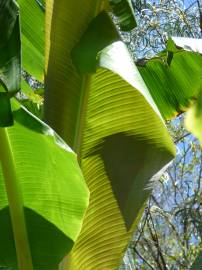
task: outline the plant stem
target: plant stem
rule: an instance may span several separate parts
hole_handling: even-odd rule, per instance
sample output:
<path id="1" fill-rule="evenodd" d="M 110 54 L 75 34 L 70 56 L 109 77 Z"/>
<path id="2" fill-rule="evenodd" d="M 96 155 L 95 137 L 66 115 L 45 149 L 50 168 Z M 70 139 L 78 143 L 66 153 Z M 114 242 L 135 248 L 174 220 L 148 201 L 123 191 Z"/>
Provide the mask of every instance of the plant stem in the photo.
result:
<path id="1" fill-rule="evenodd" d="M 80 163 L 81 153 L 81 148 L 83 131 L 86 113 L 86 109 L 89 91 L 91 76 L 92 75 L 84 75 L 82 81 L 81 93 L 80 102 L 78 110 L 76 126 L 74 139 L 73 148 L 77 155 L 79 163 Z"/>
<path id="2" fill-rule="evenodd" d="M 13 155 L 12 149 L 9 138 L 6 128 L 0 128 L 0 158 L 4 179 L 9 204 L 9 208 L 11 219 L 14 237 L 17 257 L 18 261 L 19 270 L 33 270 L 31 254 L 29 246 L 26 227 L 24 215 L 23 206 L 20 190 L 20 188 L 16 173 L 15 163 Z"/>

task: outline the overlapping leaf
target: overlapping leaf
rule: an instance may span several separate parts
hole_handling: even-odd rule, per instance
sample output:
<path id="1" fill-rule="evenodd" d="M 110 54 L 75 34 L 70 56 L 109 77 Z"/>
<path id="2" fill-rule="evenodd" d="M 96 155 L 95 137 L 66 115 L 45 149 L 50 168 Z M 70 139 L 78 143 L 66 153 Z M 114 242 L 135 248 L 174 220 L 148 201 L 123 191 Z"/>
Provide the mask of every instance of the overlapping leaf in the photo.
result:
<path id="1" fill-rule="evenodd" d="M 172 59 L 169 65 L 167 61 L 168 57 L 167 52 L 163 52 L 158 56 L 138 66 L 138 68 L 150 92 L 164 119 L 170 119 L 183 112 L 187 110 L 193 103 L 196 100 L 202 85 L 202 57 L 198 53 L 183 51 L 185 50 L 178 50 L 172 53 Z"/>
<path id="2" fill-rule="evenodd" d="M 202 61 L 201 50 L 202 40 L 200 39 L 173 37 L 173 39 L 178 47 L 176 47 L 171 41 L 172 49 L 170 45 L 167 50 L 172 53 L 172 58 L 169 66 L 165 58 L 169 56 L 165 52 L 161 53 L 159 57 L 150 60 L 143 66 L 139 66 L 139 70 L 149 89 L 163 117 L 167 119 L 171 118 L 180 113 L 188 110 L 187 116 L 185 122 L 187 129 L 190 131 L 202 142 L 202 111 L 201 113 L 202 105 Z M 178 48 L 180 47 L 184 49 L 184 50 Z"/>
<path id="3" fill-rule="evenodd" d="M 124 44 L 118 41 L 110 45 L 114 38 L 114 34 L 108 28 L 109 24 L 104 13 L 99 15 L 92 23 L 76 48 L 73 52 L 73 59 L 79 73 L 72 64 L 71 53 L 85 29 L 91 13 L 92 1 L 86 1 L 75 24 L 71 25 L 71 16 L 76 16 L 77 1 L 63 2 L 64 5 L 48 3 L 47 23 L 50 30 L 47 34 L 47 60 L 46 95 L 45 111 L 48 121 L 78 153 L 83 173 L 91 194 L 90 199 L 90 205 L 87 211 L 81 233 L 71 255 L 71 263 L 70 268 L 74 270 L 107 269 L 113 270 L 118 268 L 119 262 L 134 228 L 140 217 L 144 204 L 149 192 L 146 188 L 150 179 L 157 177 L 158 171 L 174 156 L 174 149 L 159 112 L 148 91 Z M 108 32 L 109 36 L 102 35 L 97 27 L 97 20 L 102 20 L 102 33 Z M 90 50 L 98 58 L 93 60 L 88 57 Z M 82 56 L 81 62 L 75 61 L 77 53 Z M 92 70 L 89 66 L 95 68 L 98 63 L 96 74 L 91 74 Z M 88 41 L 87 34 L 93 42 Z"/>
<path id="4" fill-rule="evenodd" d="M 81 226 L 84 213 L 88 203 L 88 191 L 77 162 L 77 157 L 72 151 L 54 132 L 54 131 L 15 104 L 14 113 L 13 112 L 15 121 L 14 126 L 7 128 L 7 132 L 15 164 L 16 173 L 19 180 L 22 193 L 30 247 L 33 260 L 34 270 L 55 270 L 61 259 L 72 247 L 80 231 Z M 15 270 L 18 269 L 16 261 L 15 248 L 12 231 L 12 227 L 9 214 L 7 198 L 1 168 L 0 170 L 0 266 L 10 267 Z"/>
<path id="5" fill-rule="evenodd" d="M 197 85 L 198 85 L 197 91 L 195 93 L 195 98 L 193 106 L 188 110 L 185 120 L 185 124 L 188 130 L 192 132 L 200 141 L 202 145 L 202 67 L 198 65 L 198 71 L 196 65 L 194 68 L 191 63 L 187 63 L 186 67 L 189 72 L 192 79 L 192 84 Z M 183 48 L 188 51 L 190 51 L 202 54 L 202 39 L 185 38 L 177 37 L 173 37 L 174 42 L 175 41 L 176 45 Z M 201 63 L 202 59 L 202 56 L 198 54 L 199 55 L 196 54 Z M 193 77 L 197 74 L 197 80 L 195 83 L 195 78 Z"/>

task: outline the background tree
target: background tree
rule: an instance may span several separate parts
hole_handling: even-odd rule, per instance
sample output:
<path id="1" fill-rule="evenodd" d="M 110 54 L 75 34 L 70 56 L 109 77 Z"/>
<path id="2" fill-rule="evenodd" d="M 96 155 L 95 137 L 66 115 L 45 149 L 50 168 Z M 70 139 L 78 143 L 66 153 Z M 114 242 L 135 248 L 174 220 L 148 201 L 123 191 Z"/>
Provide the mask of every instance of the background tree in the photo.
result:
<path id="1" fill-rule="evenodd" d="M 135 15 L 137 22 L 137 27 L 133 29 L 130 33 L 122 32 L 125 41 L 130 49 L 133 53 L 136 59 L 149 58 L 153 56 L 163 49 L 165 49 L 166 42 L 169 36 L 181 36 L 188 37 L 197 38 L 201 37 L 201 3 L 197 0 L 134 0 L 133 4 Z"/>
<path id="2" fill-rule="evenodd" d="M 202 195 L 201 188 L 202 156 L 200 147 L 198 141 L 184 129 L 183 118 L 181 114 L 176 120 L 166 123 L 178 150 L 178 153 L 176 158 L 155 186 L 155 188 L 149 200 L 141 221 L 132 241 L 129 246 L 120 269 L 139 269 L 180 270 L 189 269 L 200 248 L 201 236 L 201 225 L 202 221 L 201 212 L 201 203 Z M 166 47 L 167 40 L 169 36 L 180 36 L 200 38 L 202 33 L 201 28 L 201 5 L 199 1 L 188 1 L 176 0 L 168 1 L 165 0 L 161 1 L 134 1 L 134 10 L 138 22 L 138 26 L 128 34 L 122 33 L 124 38 L 138 63 L 141 65 L 141 58 L 150 58 Z"/>
<path id="3" fill-rule="evenodd" d="M 169 129 L 176 143 L 178 153 L 176 158 L 155 186 L 155 188 L 149 200 L 141 221 L 128 250 L 127 254 L 134 258 L 129 263 L 131 269 L 158 269 L 180 270 L 189 269 L 200 248 L 201 234 L 201 223 L 202 219 L 201 212 L 201 184 L 202 162 L 202 156 L 200 146 L 196 139 L 183 128 L 183 116 L 180 116 L 177 120 L 168 124 Z M 125 258 L 126 266 L 125 270 L 127 267 L 127 258 Z"/>

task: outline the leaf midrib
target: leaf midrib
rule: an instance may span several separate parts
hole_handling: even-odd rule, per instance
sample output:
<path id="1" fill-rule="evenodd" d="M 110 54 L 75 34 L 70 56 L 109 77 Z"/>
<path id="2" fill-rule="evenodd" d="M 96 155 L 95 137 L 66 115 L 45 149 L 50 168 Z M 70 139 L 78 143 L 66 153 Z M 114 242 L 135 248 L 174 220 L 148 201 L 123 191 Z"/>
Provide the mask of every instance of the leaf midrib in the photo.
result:
<path id="1" fill-rule="evenodd" d="M 90 91 L 91 79 L 92 75 L 90 74 L 85 74 L 87 75 L 82 75 L 81 90 L 80 98 L 79 102 L 75 131 L 73 141 L 73 146 L 72 144 L 73 149 L 77 155 L 79 163 L 80 163 L 81 159 L 81 155 L 83 136 L 83 132 L 85 124 L 85 120 L 88 102 L 89 93 Z M 97 0 L 95 4 L 95 11 L 93 17 L 95 17 L 104 9 L 106 0 Z"/>

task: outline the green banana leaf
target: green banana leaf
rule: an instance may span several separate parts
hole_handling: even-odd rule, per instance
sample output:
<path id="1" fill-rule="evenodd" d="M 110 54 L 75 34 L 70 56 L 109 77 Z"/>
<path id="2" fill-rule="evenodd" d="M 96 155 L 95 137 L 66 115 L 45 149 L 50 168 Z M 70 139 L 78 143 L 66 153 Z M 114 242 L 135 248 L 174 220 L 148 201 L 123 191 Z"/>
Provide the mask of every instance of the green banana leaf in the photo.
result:
<path id="1" fill-rule="evenodd" d="M 14 95 L 20 88 L 21 66 L 21 56 L 20 52 L 21 50 L 20 41 L 19 18 L 19 14 L 18 7 L 14 1 L 10 0 L 2 0 L 0 4 L 0 34 L 1 32 L 0 41 L 0 127 L 12 125 L 13 121 L 12 116 L 10 104 L 10 97 Z"/>
<path id="2" fill-rule="evenodd" d="M 129 31 L 131 30 L 137 26 L 134 14 L 134 10 L 132 4 L 132 0 L 109 0 L 109 2 L 112 8 L 113 13 L 117 16 L 121 30 L 124 31 Z"/>
<path id="3" fill-rule="evenodd" d="M 80 231 L 85 210 L 88 204 L 89 193 L 77 162 L 77 157 L 58 135 L 46 125 L 14 102 L 13 112 L 15 121 L 13 126 L 6 129 L 12 151 L 17 177 L 19 179 L 20 187 L 23 199 L 24 210 L 34 270 L 56 270 L 57 266 L 65 254 L 70 251 Z M 16 257 L 7 197 L 3 178 L 2 169 L 0 169 L 0 266 L 7 269 L 20 270 L 17 265 Z M 0 152 L 0 158 L 3 159 L 2 152 Z"/>
<path id="4" fill-rule="evenodd" d="M 161 58 L 149 60 L 143 67 L 139 67 L 139 70 L 156 102 L 156 103 L 165 119 L 171 118 L 176 114 L 186 111 L 185 124 L 186 128 L 191 132 L 199 139 L 202 145 L 202 56 L 200 55 L 202 52 L 202 39 L 198 39 L 177 37 L 172 37 L 172 39 L 178 47 L 174 47 L 171 42 L 168 51 L 172 53 L 172 59 L 169 65 L 166 65 L 166 57 L 170 57 L 164 53 L 161 54 Z M 198 270 L 202 269 L 202 256 L 201 251 L 192 266 L 190 270 Z M 180 51 L 179 47 L 185 49 Z"/>
<path id="5" fill-rule="evenodd" d="M 20 8 L 21 25 L 22 41 L 22 65 L 23 69 L 27 71 L 31 75 L 37 79 L 38 81 L 43 82 L 44 78 L 44 44 L 45 28 L 44 30 L 45 22 L 45 14 L 43 10 L 36 0 L 16 0 Z"/>
<path id="6" fill-rule="evenodd" d="M 84 33 L 91 18 L 95 15 L 93 1 L 84 1 L 74 1 L 54 3 L 47 1 L 47 38 L 46 59 L 47 63 L 46 74 L 45 105 L 45 115 L 46 119 L 70 145 L 77 152 L 85 179 L 90 191 L 90 205 L 86 213 L 81 233 L 70 255 L 70 270 L 108 269 L 113 270 L 117 269 L 128 242 L 144 208 L 144 203 L 148 197 L 150 180 L 159 177 L 158 172 L 174 157 L 174 148 L 158 110 L 147 88 L 131 58 L 124 44 L 120 41 L 115 41 L 118 36 L 104 13 L 100 14 L 90 25 L 86 33 Z M 107 38 L 103 32 L 110 27 Z M 82 11 L 77 9 L 78 3 L 82 6 Z M 73 14 L 77 19 L 72 25 Z M 86 52 L 86 43 L 90 46 Z M 90 62 L 85 62 L 86 57 Z M 102 25 L 102 31 L 98 25 Z M 81 55 L 82 61 L 78 61 Z M 91 57 L 90 52 L 95 56 Z M 91 73 L 96 69 L 96 73 Z"/>
<path id="7" fill-rule="evenodd" d="M 198 65 L 198 70 L 197 72 L 197 67 L 193 67 L 192 63 L 187 63 L 186 69 L 187 68 L 191 76 L 192 81 L 191 81 L 193 86 L 193 84 L 198 84 L 197 92 L 196 90 L 195 97 L 196 97 L 193 103 L 194 103 L 188 111 L 185 118 L 185 125 L 187 129 L 191 132 L 199 139 L 201 144 L 202 144 L 202 67 Z M 181 47 L 185 50 L 194 52 L 202 54 L 202 39 L 176 37 L 171 38 L 173 39 L 177 46 Z M 202 61 L 202 56 L 198 54 L 198 58 Z M 197 80 L 195 83 L 195 76 L 198 71 Z"/>
<path id="8" fill-rule="evenodd" d="M 201 57 L 202 39 L 176 37 L 172 37 L 172 39 L 178 47 L 174 47 L 173 43 L 169 43 L 168 51 L 172 53 L 172 59 L 170 65 L 166 65 L 166 57 L 168 56 L 165 51 L 157 58 L 152 59 L 144 63 L 144 66 L 139 66 L 139 70 L 149 89 L 162 115 L 165 119 L 169 119 L 178 114 L 185 111 L 188 111 L 185 120 L 186 128 L 196 136 L 202 144 L 202 68 L 202 55 Z M 178 48 L 180 47 L 184 50 Z"/>
<path id="9" fill-rule="evenodd" d="M 152 59 L 139 61 L 138 66 L 139 71 L 147 86 L 152 96 L 155 103 L 159 109 L 163 118 L 166 119 L 171 119 L 179 114 L 184 112 L 194 103 L 197 98 L 199 93 L 202 86 L 202 56 L 197 53 L 185 51 L 181 49 L 176 49 L 172 48 L 172 52 L 170 48 L 168 48 L 168 51 L 164 51 L 156 57 Z M 172 59 L 168 58 L 170 57 L 169 52 L 172 53 Z"/>

